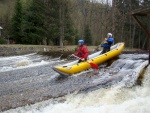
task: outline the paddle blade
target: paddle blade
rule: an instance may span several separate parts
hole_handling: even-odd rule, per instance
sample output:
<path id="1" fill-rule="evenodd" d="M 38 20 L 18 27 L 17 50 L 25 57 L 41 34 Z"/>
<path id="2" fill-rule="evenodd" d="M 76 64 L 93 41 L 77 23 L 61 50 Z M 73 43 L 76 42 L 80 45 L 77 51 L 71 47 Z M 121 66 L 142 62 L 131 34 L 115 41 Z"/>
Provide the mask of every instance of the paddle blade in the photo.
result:
<path id="1" fill-rule="evenodd" d="M 91 62 L 88 64 L 90 64 L 92 68 L 94 68 L 98 70 L 99 69 L 98 65 L 95 64 Z"/>

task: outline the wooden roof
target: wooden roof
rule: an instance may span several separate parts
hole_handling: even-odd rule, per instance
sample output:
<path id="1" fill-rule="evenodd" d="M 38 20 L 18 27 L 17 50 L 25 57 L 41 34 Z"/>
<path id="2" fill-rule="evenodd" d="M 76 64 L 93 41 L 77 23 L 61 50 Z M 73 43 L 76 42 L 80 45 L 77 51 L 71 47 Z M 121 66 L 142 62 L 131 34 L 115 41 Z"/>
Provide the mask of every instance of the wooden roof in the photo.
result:
<path id="1" fill-rule="evenodd" d="M 132 15 L 143 16 L 145 16 L 150 15 L 150 6 L 148 7 L 142 8 L 132 11 Z"/>
<path id="2" fill-rule="evenodd" d="M 139 9 L 132 11 L 132 13 L 131 14 L 141 28 L 146 34 L 148 39 L 149 39 L 149 65 L 150 63 L 150 32 L 146 29 L 142 23 L 142 22 L 139 21 L 141 20 L 138 20 L 137 16 L 149 16 L 150 14 L 150 5 L 149 7 L 145 7 L 141 9 Z"/>

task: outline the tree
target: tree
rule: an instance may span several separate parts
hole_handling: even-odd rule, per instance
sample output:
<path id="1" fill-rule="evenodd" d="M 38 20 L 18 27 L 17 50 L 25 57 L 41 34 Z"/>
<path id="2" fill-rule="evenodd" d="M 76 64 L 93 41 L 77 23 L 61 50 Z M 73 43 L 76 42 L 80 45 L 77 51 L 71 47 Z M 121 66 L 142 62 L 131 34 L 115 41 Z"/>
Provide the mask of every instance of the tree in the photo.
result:
<path id="1" fill-rule="evenodd" d="M 140 7 L 139 4 L 139 0 L 119 0 L 121 1 L 116 1 L 116 4 L 114 4 L 115 8 L 115 13 L 114 11 L 115 19 L 115 37 L 118 37 L 115 40 L 115 41 L 120 42 L 120 41 L 124 41 L 126 42 L 126 46 L 132 48 L 133 48 L 135 44 L 136 46 L 136 42 L 134 40 L 136 35 L 135 31 L 137 31 L 137 29 L 136 25 L 132 19 L 131 13 L 134 9 L 138 9 Z"/>
<path id="2" fill-rule="evenodd" d="M 45 36 L 45 30 L 44 26 L 45 12 L 44 1 L 42 0 L 32 0 L 31 4 L 27 10 L 24 18 L 24 23 L 23 38 L 24 43 L 29 44 L 42 44 L 43 40 Z"/>
<path id="3" fill-rule="evenodd" d="M 11 36 L 12 36 L 14 40 L 15 38 L 16 43 L 20 43 L 23 41 L 21 40 L 22 34 L 22 22 L 23 18 L 22 9 L 22 5 L 20 0 L 16 0 L 15 11 L 15 12 L 12 19 L 12 28 L 10 32 L 11 32 Z"/>
<path id="4" fill-rule="evenodd" d="M 14 26 L 11 34 L 18 35 L 12 37 L 16 38 L 17 43 L 34 44 L 45 44 L 50 45 L 50 44 L 63 46 L 64 41 L 69 44 L 73 44 L 81 37 L 86 39 L 88 45 L 96 45 L 103 41 L 105 37 L 108 32 L 112 32 L 115 38 L 115 41 L 118 42 L 122 41 L 125 42 L 127 47 L 146 47 L 146 41 L 141 39 L 146 35 L 142 32 L 140 32 L 140 28 L 135 24 L 130 15 L 131 11 L 135 9 L 142 8 L 150 6 L 149 0 L 112 0 L 113 4 L 111 6 L 107 0 L 102 0 L 99 3 L 98 0 L 16 0 L 21 1 L 23 9 L 23 21 L 21 22 L 17 20 L 19 16 L 14 17 L 17 13 L 16 9 L 12 20 L 16 20 L 17 21 L 12 21 L 11 25 Z M 8 39 L 9 35 L 8 36 L 8 31 L 10 31 L 10 19 L 13 11 L 14 2 L 15 1 L 11 0 L 4 1 L 0 3 L 1 7 L 0 8 L 0 17 L 2 20 L 2 25 L 4 29 L 2 35 Z M 138 18 L 143 22 L 146 27 L 148 27 L 148 21 L 143 18 Z M 15 31 L 20 30 L 19 33 Z M 7 11 L 5 8 L 7 5 Z M 16 26 L 22 26 L 17 28 Z M 135 32 L 139 30 L 139 33 Z M 10 6 L 8 6 L 8 1 L 9 3 Z M 86 35 L 89 33 L 91 35 Z M 138 41 L 136 40 L 138 36 Z M 89 37 L 89 39 L 86 38 Z"/>
<path id="5" fill-rule="evenodd" d="M 59 34 L 60 32 L 59 39 L 60 47 L 63 47 L 63 42 L 64 44 L 63 40 L 64 42 L 64 34 L 65 20 L 65 7 L 66 3 L 65 5 L 65 0 L 61 0 L 60 2 L 59 0 L 59 31 L 60 29 Z"/>
<path id="6" fill-rule="evenodd" d="M 59 0 L 47 0 L 46 4 L 45 2 L 46 6 L 46 13 L 45 17 L 46 15 L 45 19 L 46 17 L 45 21 L 46 35 L 46 39 L 47 45 L 51 44 L 51 42 L 56 45 L 60 44 L 59 43 L 59 9 L 58 11 L 59 7 Z"/>
<path id="7" fill-rule="evenodd" d="M 85 42 L 87 45 L 91 45 L 92 43 L 92 37 L 91 32 L 88 25 L 86 25 L 84 33 L 84 38 Z"/>
<path id="8" fill-rule="evenodd" d="M 72 11 L 73 10 L 69 7 L 70 3 L 68 2 L 66 6 L 67 6 L 65 9 L 65 13 L 64 11 L 65 15 L 65 18 L 64 16 L 65 20 L 64 23 L 65 21 L 64 34 L 64 39 L 68 41 L 70 45 L 71 44 L 75 44 L 75 32 L 74 27 L 73 29 L 74 24 L 70 15 L 71 15 Z"/>
<path id="9" fill-rule="evenodd" d="M 74 40 L 74 31 L 73 24 L 74 26 L 72 19 L 70 15 L 72 14 L 70 13 L 72 9 L 71 8 L 69 5 L 71 2 L 66 0 L 61 0 L 63 1 L 57 0 L 47 0 L 46 5 L 46 20 L 45 25 L 47 29 L 46 32 L 47 32 L 46 36 L 47 42 L 48 45 L 51 40 L 55 45 L 60 45 L 62 48 L 63 46 L 64 41 L 66 41 L 70 44 L 73 44 Z"/>

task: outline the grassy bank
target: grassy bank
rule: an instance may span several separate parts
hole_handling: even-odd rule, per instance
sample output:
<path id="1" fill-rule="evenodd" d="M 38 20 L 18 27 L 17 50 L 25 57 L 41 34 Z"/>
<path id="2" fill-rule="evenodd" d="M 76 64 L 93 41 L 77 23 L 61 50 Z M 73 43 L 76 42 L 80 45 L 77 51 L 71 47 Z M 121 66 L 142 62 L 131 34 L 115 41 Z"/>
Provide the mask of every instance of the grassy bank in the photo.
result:
<path id="1" fill-rule="evenodd" d="M 64 54 L 69 54 L 75 52 L 77 48 L 77 45 L 68 46 L 64 46 L 62 49 L 60 46 L 54 46 L 38 45 L 23 45 L 15 44 L 17 45 L 13 44 L 15 45 L 0 45 L 0 56 L 6 56 L 19 55 L 31 53 L 37 53 L 45 55 L 53 56 L 57 56 L 56 53 L 60 55 L 63 53 Z M 92 50 L 93 52 L 96 47 L 97 46 L 88 46 L 88 48 L 91 53 Z"/>
<path id="2" fill-rule="evenodd" d="M 74 51 L 77 47 L 77 45 L 65 46 L 62 48 L 59 47 L 61 46 L 53 46 L 39 45 L 25 45 L 16 44 L 12 45 L 0 45 L 0 47 L 4 47 L 17 48 L 22 48 L 20 47 L 25 48 L 47 48 L 57 51 L 57 50 L 70 51 Z M 96 47 L 97 46 L 88 46 L 89 51 L 93 51 Z"/>
<path id="3" fill-rule="evenodd" d="M 54 46 L 38 45 L 19 45 L 15 44 L 13 45 L 0 45 L 0 56 L 4 56 L 19 55 L 31 53 L 36 52 L 42 55 L 46 55 L 54 57 L 58 57 L 63 54 L 63 57 L 65 57 L 69 55 L 70 54 L 74 53 L 77 49 L 77 45 L 65 46 L 62 48 L 59 46 Z M 124 48 L 123 53 L 146 53 L 149 52 L 144 50 L 138 49 Z M 98 46 L 88 46 L 88 49 L 90 53 L 92 53 L 99 50 L 102 50 L 102 47 L 98 48 Z"/>

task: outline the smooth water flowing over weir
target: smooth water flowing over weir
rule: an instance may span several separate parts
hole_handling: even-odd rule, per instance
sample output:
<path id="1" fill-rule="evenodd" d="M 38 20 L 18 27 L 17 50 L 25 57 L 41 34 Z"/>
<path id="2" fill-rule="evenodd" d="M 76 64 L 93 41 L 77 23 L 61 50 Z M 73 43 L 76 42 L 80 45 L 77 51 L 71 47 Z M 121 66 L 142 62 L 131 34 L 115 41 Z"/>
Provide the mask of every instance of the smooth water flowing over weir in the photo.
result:
<path id="1" fill-rule="evenodd" d="M 148 66 L 145 74 L 145 78 L 141 86 L 136 86 L 136 82 L 140 74 L 143 70 L 148 64 L 148 55 L 144 54 L 124 54 L 120 55 L 118 59 L 111 64 L 111 65 L 106 67 L 105 64 L 100 65 L 100 71 L 98 72 L 92 69 L 67 77 L 62 77 L 57 73 L 50 68 L 55 65 L 66 63 L 66 61 L 62 60 L 53 60 L 48 57 L 42 56 L 35 54 L 30 54 L 28 55 L 19 56 L 11 57 L 1 57 L 0 60 L 0 110 L 4 110 L 17 107 L 35 103 L 41 101 L 43 102 L 38 103 L 34 105 L 27 106 L 19 108 L 13 110 L 5 111 L 5 113 L 18 113 L 22 112 L 35 113 L 64 113 L 68 112 L 71 113 L 88 113 L 92 112 L 97 113 L 101 112 L 104 113 L 134 113 L 132 112 L 141 113 L 149 113 L 150 109 L 145 107 L 150 105 L 150 95 L 149 97 L 150 88 L 148 87 L 149 83 L 149 72 L 150 70 Z M 149 102 L 145 101 L 149 98 Z"/>

